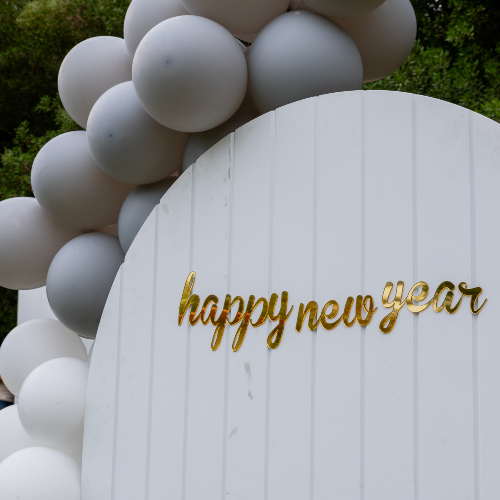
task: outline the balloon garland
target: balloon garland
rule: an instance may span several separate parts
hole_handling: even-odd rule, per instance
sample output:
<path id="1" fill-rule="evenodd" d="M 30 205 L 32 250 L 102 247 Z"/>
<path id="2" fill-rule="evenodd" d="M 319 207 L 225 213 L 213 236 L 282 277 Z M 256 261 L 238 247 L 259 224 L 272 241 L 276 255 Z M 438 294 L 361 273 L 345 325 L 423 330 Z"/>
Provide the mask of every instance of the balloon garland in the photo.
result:
<path id="1" fill-rule="evenodd" d="M 59 70 L 58 89 L 65 110 L 85 130 L 63 134 L 45 144 L 34 161 L 31 181 L 35 198 L 16 198 L 0 202 L 0 286 L 18 290 L 34 289 L 46 285 L 49 302 L 58 320 L 40 319 L 21 324 L 8 335 L 0 349 L 0 373 L 7 387 L 18 397 L 18 404 L 0 412 L 0 500 L 78 500 L 80 496 L 80 471 L 87 375 L 92 352 L 87 356 L 81 337 L 94 338 L 112 282 L 143 222 L 175 180 L 175 173 L 184 171 L 215 143 L 259 115 L 295 101 L 327 93 L 361 89 L 362 82 L 384 78 L 399 68 L 411 52 L 416 36 L 416 19 L 410 0 L 132 0 L 124 21 L 124 39 L 104 36 L 85 40 L 69 51 Z M 118 226 L 118 237 L 109 229 Z"/>

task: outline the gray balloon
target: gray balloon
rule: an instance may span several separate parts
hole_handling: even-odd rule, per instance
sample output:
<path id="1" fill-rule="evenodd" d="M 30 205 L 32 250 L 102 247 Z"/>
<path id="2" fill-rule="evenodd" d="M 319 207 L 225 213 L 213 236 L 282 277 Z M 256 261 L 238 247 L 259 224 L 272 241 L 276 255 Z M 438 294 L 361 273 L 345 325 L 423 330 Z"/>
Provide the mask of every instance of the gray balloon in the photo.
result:
<path id="1" fill-rule="evenodd" d="M 290 103 L 310 97 L 337 92 L 361 89 L 363 77 L 363 68 L 359 52 L 354 42 L 338 24 L 326 18 L 307 11 L 294 11 L 283 14 L 272 21 L 259 33 L 251 47 L 248 58 L 249 78 L 249 89 L 255 103 L 260 112 L 264 113 Z"/>
<path id="2" fill-rule="evenodd" d="M 168 178 L 152 184 L 139 186 L 130 193 L 124 202 L 121 209 L 118 222 L 118 231 L 120 243 L 122 248 L 125 253 L 127 252 L 140 229 L 152 211 L 160 201 L 163 196 L 171 186 L 175 182 L 176 178 Z"/>
<path id="3" fill-rule="evenodd" d="M 113 87 L 101 96 L 92 109 L 87 124 L 87 139 L 90 151 L 95 161 L 105 173 L 116 180 L 130 184 L 149 184 L 166 178 L 181 167 L 183 154 L 188 134 L 169 129 L 161 125 L 146 112 L 139 101 L 132 82 L 126 82 Z"/>
<path id="4" fill-rule="evenodd" d="M 48 272 L 46 289 L 49 303 L 56 317 L 69 329 L 86 338 L 95 338 L 103 310 L 109 293 L 116 275 L 124 259 L 124 253 L 117 238 L 108 234 L 98 233 L 87 233 L 72 240 L 59 251 L 52 262 Z"/>
<path id="5" fill-rule="evenodd" d="M 307 0 L 303 0 L 304 3 L 315 12 L 328 17 L 347 18 L 353 18 L 365 15 L 377 8 L 386 0 Z"/>
<path id="6" fill-rule="evenodd" d="M 236 129 L 242 126 L 258 116 L 258 113 L 246 108 L 241 107 L 228 121 L 217 127 L 204 132 L 190 134 L 185 148 L 182 169 L 183 173 L 190 166 L 197 161 L 200 156 L 201 156 L 213 146 L 229 134 L 236 131 Z"/>

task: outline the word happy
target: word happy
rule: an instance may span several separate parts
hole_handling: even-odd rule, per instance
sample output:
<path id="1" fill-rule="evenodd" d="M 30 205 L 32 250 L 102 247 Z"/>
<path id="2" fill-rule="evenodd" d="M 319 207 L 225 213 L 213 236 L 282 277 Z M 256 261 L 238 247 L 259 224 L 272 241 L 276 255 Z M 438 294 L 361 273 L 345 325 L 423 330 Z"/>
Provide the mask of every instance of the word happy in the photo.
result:
<path id="1" fill-rule="evenodd" d="M 232 343 L 232 350 L 237 351 L 241 348 L 249 326 L 256 327 L 262 326 L 266 321 L 277 322 L 277 326 L 269 334 L 266 345 L 273 350 L 280 345 L 284 333 L 285 325 L 292 313 L 294 306 L 288 307 L 288 292 L 283 291 L 280 298 L 275 292 L 269 299 L 262 297 L 256 300 L 255 295 L 250 295 L 246 303 L 241 296 L 233 297 L 227 293 L 218 316 L 219 298 L 211 294 L 205 299 L 199 312 L 200 299 L 198 295 L 192 295 L 196 276 L 196 272 L 191 272 L 186 280 L 179 308 L 179 317 L 178 321 L 179 327 L 190 308 L 188 323 L 193 326 L 200 322 L 206 326 L 209 322 L 215 327 L 211 345 L 213 351 L 217 350 L 221 343 L 226 325 L 239 325 Z M 396 324 L 400 310 L 405 304 L 410 312 L 417 314 L 431 307 L 437 313 L 444 311 L 453 315 L 460 307 L 465 296 L 470 298 L 470 306 L 472 314 L 478 314 L 486 304 L 487 299 L 478 307 L 478 299 L 483 290 L 479 287 L 469 288 L 465 281 L 458 285 L 459 299 L 453 304 L 455 293 L 455 285 L 447 280 L 438 286 L 433 296 L 425 303 L 421 303 L 427 298 L 429 290 L 428 283 L 421 281 L 415 284 L 404 298 L 404 282 L 399 281 L 396 287 L 394 299 L 390 300 L 394 283 L 387 282 L 382 295 L 382 306 L 391 311 L 380 321 L 379 330 L 386 335 L 391 332 Z M 343 311 L 339 316 L 339 303 L 335 300 L 330 300 L 320 309 L 316 301 L 310 301 L 306 306 L 303 302 L 299 305 L 295 331 L 300 332 L 307 321 L 308 330 L 315 331 L 320 326 L 326 330 L 333 330 L 342 323 L 349 328 L 357 324 L 365 327 L 370 324 L 375 313 L 378 309 L 372 296 L 358 295 L 355 300 L 352 296 L 347 298 Z M 234 307 L 236 311 L 234 318 L 230 314 Z"/>

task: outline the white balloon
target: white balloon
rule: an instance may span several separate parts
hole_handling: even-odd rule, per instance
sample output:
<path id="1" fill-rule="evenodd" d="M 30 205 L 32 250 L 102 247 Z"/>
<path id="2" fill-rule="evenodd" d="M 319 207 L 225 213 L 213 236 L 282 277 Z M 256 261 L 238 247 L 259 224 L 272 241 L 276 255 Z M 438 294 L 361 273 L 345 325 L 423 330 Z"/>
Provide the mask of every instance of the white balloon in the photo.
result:
<path id="1" fill-rule="evenodd" d="M 125 41 L 121 38 L 105 36 L 86 39 L 74 47 L 65 57 L 60 68 L 58 78 L 58 90 L 64 108 L 77 124 L 85 129 L 90 111 L 97 100 L 105 91 L 120 83 L 131 80 L 131 71 L 132 61 L 126 49 Z"/>
<path id="2" fill-rule="evenodd" d="M 382 6 L 365 16 L 354 19 L 335 19 L 352 38 L 358 47 L 362 59 L 364 72 L 363 80 L 367 82 L 374 81 L 388 76 L 399 68 L 405 61 L 410 54 L 415 42 L 417 30 L 417 23 L 415 14 L 410 0 L 386 0 Z"/>
<path id="3" fill-rule="evenodd" d="M 258 116 L 259 114 L 241 106 L 240 109 L 226 122 L 213 129 L 207 131 L 191 134 L 188 139 L 184 153 L 182 167 L 182 171 L 186 170 L 201 156 L 213 146 L 229 134 L 236 131 L 236 129 L 242 126 Z"/>
<path id="4" fill-rule="evenodd" d="M 18 402 L 19 414 L 22 425 L 27 433 L 42 446 L 54 448 L 69 454 L 73 453 L 79 450 L 82 444 L 88 372 L 89 366 L 87 360 L 83 361 L 73 358 L 58 358 L 47 362 L 36 368 L 26 379 L 21 389 Z"/>
<path id="5" fill-rule="evenodd" d="M 38 446 L 37 442 L 26 433 L 20 421 L 17 405 L 12 405 L 0 411 L 0 463 L 8 457 L 18 451 L 27 448 Z"/>
<path id="6" fill-rule="evenodd" d="M 258 32 L 268 23 L 273 19 L 287 10 L 289 4 L 289 0 L 181 0 L 183 4 L 190 14 L 205 17 L 217 22 L 233 33 L 243 33 L 250 34 Z"/>
<path id="7" fill-rule="evenodd" d="M 345 18 L 355 18 L 367 14 L 377 8 L 384 3 L 385 0 L 302 0 L 303 3 L 313 11 L 317 13 L 328 17 Z"/>
<path id="8" fill-rule="evenodd" d="M 47 273 L 51 262 L 56 253 L 70 240 L 79 235 L 81 231 L 63 226 L 46 213 L 34 198 L 19 197 L 0 201 L 0 286 L 16 290 L 27 290 L 41 287 L 45 285 Z"/>
<path id="9" fill-rule="evenodd" d="M 133 241 L 146 220 L 150 214 L 170 187 L 175 182 L 176 178 L 168 178 L 161 181 L 147 185 L 139 186 L 131 192 L 123 204 L 120 213 L 118 225 L 119 240 L 122 248 L 125 253 L 128 251 Z"/>
<path id="10" fill-rule="evenodd" d="M 21 387 L 28 375 L 37 367 L 50 360 L 62 357 L 72 357 L 83 361 L 87 361 L 87 353 L 81 338 L 58 321 L 53 319 L 37 319 L 23 323 L 15 328 L 8 334 L 0 348 L 0 374 L 6 386 L 14 395 L 19 396 Z"/>
<path id="11" fill-rule="evenodd" d="M 251 47 L 248 58 L 250 92 L 259 112 L 264 113 L 293 102 L 310 97 L 336 92 L 361 89 L 363 73 L 361 58 L 354 42 L 336 23 L 326 18 L 307 11 L 293 11 L 280 16 L 267 25 L 259 34 Z"/>
<path id="12" fill-rule="evenodd" d="M 127 49 L 129 54 L 133 58 L 136 50 L 143 37 L 156 25 L 165 20 L 181 15 L 189 14 L 182 4 L 180 0 L 133 0 L 129 6 L 125 17 L 124 26 L 124 36 Z"/>
<path id="13" fill-rule="evenodd" d="M 0 464 L 0 500 L 80 500 L 81 476 L 81 468 L 71 457 L 57 450 L 41 447 L 35 447 L 22 450 L 10 456 Z"/>
<path id="14" fill-rule="evenodd" d="M 183 154 L 188 134 L 169 129 L 158 123 L 144 110 L 137 96 L 132 82 L 125 82 L 114 87 L 101 96 L 93 108 L 89 117 L 87 128 L 87 139 L 90 151 L 94 159 L 105 173 L 117 180 L 131 184 L 149 184 L 165 178 L 181 168 Z"/>
<path id="15" fill-rule="evenodd" d="M 94 232 L 82 235 L 74 239 L 62 248 L 55 257 L 49 269 L 47 280 L 47 295 L 49 303 L 56 317 L 64 324 L 83 337 L 90 338 L 95 338 L 103 310 L 110 290 L 116 275 L 124 259 L 124 253 L 117 238 L 108 234 Z"/>
<path id="16" fill-rule="evenodd" d="M 95 343 L 94 343 L 91 348 L 88 354 L 88 362 L 90 366 L 91 363 L 93 354 Z"/>
<path id="17" fill-rule="evenodd" d="M 104 173 L 94 161 L 87 144 L 86 131 L 76 131 L 60 135 L 48 142 L 40 151 L 34 161 L 31 176 L 33 191 L 39 203 L 50 215 L 63 224 L 72 227 L 84 229 L 94 229 L 116 223 L 121 205 L 128 194 L 135 186 L 117 181 Z"/>
<path id="18" fill-rule="evenodd" d="M 216 127 L 231 117 L 239 107 L 244 98 L 247 85 L 247 70 L 246 59 L 238 41 L 224 28 L 211 20 L 190 15 L 171 18 L 154 27 L 142 40 L 135 55 L 133 65 L 133 82 L 139 98 L 145 110 L 158 122 L 171 129 L 187 132 L 197 132 Z"/>

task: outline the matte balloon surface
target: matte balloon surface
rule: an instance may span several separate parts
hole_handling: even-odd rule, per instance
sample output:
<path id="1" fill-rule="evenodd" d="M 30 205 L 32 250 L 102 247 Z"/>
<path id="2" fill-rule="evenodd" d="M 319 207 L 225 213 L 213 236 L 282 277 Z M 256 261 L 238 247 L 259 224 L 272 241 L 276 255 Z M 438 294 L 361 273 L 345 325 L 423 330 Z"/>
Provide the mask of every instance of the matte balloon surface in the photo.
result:
<path id="1" fill-rule="evenodd" d="M 181 0 L 183 4 L 189 12 L 191 14 L 208 18 L 222 25 L 232 33 L 252 34 L 258 32 L 268 23 L 273 19 L 286 11 L 289 5 L 289 0 Z"/>
<path id="2" fill-rule="evenodd" d="M 34 198 L 17 197 L 5 200 L 0 202 L 0 286 L 16 290 L 27 290 L 45 286 L 48 269 L 53 258 L 60 249 L 73 238 L 79 235 L 82 231 L 63 226 L 46 213 Z"/>
<path id="3" fill-rule="evenodd" d="M 59 358 L 47 362 L 36 368 L 26 379 L 21 390 L 18 403 L 19 415 L 22 425 L 27 433 L 42 446 L 54 448 L 69 454 L 79 451 L 82 445 L 87 383 L 89 365 L 87 361 L 83 361 L 73 358 Z"/>
<path id="4" fill-rule="evenodd" d="M 388 76 L 399 68 L 405 61 L 410 54 L 415 42 L 417 30 L 417 23 L 415 14 L 410 0 L 387 0 L 382 6 L 365 16 L 355 19 L 340 19 L 336 20 L 354 40 L 360 52 L 363 64 L 364 74 L 363 78 L 365 82 L 374 81 Z"/>
<path id="5" fill-rule="evenodd" d="M 64 453 L 53 449 L 41 447 L 23 449 L 9 457 L 0 464 L 0 500 L 80 500 L 81 477 L 81 467 L 70 457 Z"/>
<path id="6" fill-rule="evenodd" d="M 134 186 L 117 181 L 103 172 L 95 162 L 88 147 L 85 131 L 76 131 L 63 134 L 49 141 L 40 151 L 34 161 L 31 177 L 33 191 L 39 203 L 50 215 L 63 224 L 72 227 L 84 229 L 94 229 L 116 223 L 122 203 Z"/>
<path id="7" fill-rule="evenodd" d="M 145 110 L 158 122 L 171 129 L 187 132 L 197 132 L 216 127 L 231 117 L 238 109 L 244 98 L 247 85 L 247 70 L 246 59 L 239 43 L 228 31 L 218 24 L 208 19 L 195 16 L 180 16 L 165 21 L 154 27 L 142 40 L 136 52 L 133 64 L 133 82 L 139 98 Z"/>
<path id="8" fill-rule="evenodd" d="M 87 353 L 83 342 L 75 332 L 70 330 L 58 321 L 51 319 L 37 319 L 23 323 L 12 330 L 5 339 L 0 349 L 0 374 L 5 384 L 14 395 L 19 396 L 22 385 L 30 373 L 40 365 L 55 358 L 70 357 L 85 361 L 87 360 Z"/>
<path id="9" fill-rule="evenodd" d="M 58 319 L 69 328 L 86 338 L 95 338 L 104 306 L 116 274 L 124 260 L 124 253 L 117 238 L 108 234 L 98 233 L 88 233 L 75 238 L 62 248 L 55 257 L 49 269 L 47 280 L 47 295 L 51 308 Z"/>
<path id="10" fill-rule="evenodd" d="M 355 18 L 367 14 L 377 8 L 384 3 L 385 0 L 302 0 L 305 5 L 315 12 L 324 16 L 342 18 Z"/>
<path id="11" fill-rule="evenodd" d="M 131 80 L 131 74 L 132 60 L 127 51 L 124 40 L 120 38 L 107 36 L 86 39 L 74 47 L 65 57 L 60 68 L 58 78 L 58 89 L 61 100 L 66 111 L 81 127 L 86 128 L 87 120 L 90 112 L 97 99 L 106 91 L 117 84 Z"/>
<path id="12" fill-rule="evenodd" d="M 117 180 L 131 184 L 147 184 L 161 180 L 170 175 L 181 167 L 183 154 L 188 134 L 169 129 L 161 125 L 146 112 L 139 101 L 132 82 L 127 82 L 111 88 L 97 101 L 90 114 L 87 129 L 87 141 L 93 158 L 105 173 Z"/>
<path id="13" fill-rule="evenodd" d="M 294 11 L 281 15 L 265 27 L 258 35 L 250 50 L 248 58 L 250 92 L 259 111 L 263 113 L 302 99 L 329 93 L 361 89 L 363 73 L 361 58 L 354 42 L 335 22 L 313 13 L 305 11 Z"/>
<path id="14" fill-rule="evenodd" d="M 28 435 L 24 429 L 20 421 L 17 405 L 12 405 L 0 411 L 0 463 L 14 453 L 23 449 L 37 446 L 37 442 Z"/>
<path id="15" fill-rule="evenodd" d="M 183 172 L 199 159 L 199 157 L 207 151 L 214 145 L 229 134 L 258 116 L 258 114 L 242 107 L 226 122 L 213 129 L 203 132 L 191 134 L 188 139 L 184 153 L 182 168 Z"/>
<path id="16" fill-rule="evenodd" d="M 159 182 L 147 185 L 139 186 L 132 191 L 124 202 L 120 213 L 118 225 L 119 238 L 122 249 L 126 253 L 130 247 L 134 239 L 151 212 L 160 201 L 163 196 L 170 187 L 175 182 L 176 178 L 169 178 Z"/>
<path id="17" fill-rule="evenodd" d="M 124 26 L 124 36 L 127 49 L 132 59 L 141 40 L 154 26 L 167 19 L 181 15 L 189 14 L 182 4 L 180 0 L 133 0 L 129 6 L 125 17 Z"/>

